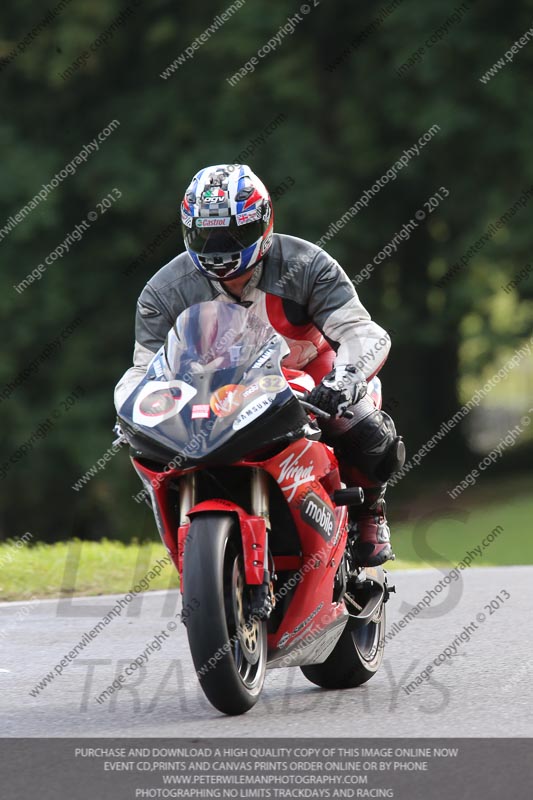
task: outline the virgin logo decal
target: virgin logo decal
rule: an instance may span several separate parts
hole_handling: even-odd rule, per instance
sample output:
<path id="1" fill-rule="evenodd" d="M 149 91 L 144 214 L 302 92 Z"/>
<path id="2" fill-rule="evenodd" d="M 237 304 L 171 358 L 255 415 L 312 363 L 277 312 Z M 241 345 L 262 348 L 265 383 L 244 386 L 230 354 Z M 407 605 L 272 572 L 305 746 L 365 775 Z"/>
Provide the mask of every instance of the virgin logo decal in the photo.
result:
<path id="1" fill-rule="evenodd" d="M 240 408 L 242 393 L 245 387 L 241 385 L 229 384 L 218 389 L 212 396 L 210 402 L 210 406 L 216 416 L 223 417 L 227 417 L 234 413 Z"/>
<path id="2" fill-rule="evenodd" d="M 289 484 L 282 487 L 282 490 L 289 493 L 287 499 L 290 502 L 294 497 L 299 486 L 307 482 L 313 476 L 314 468 L 314 464 L 312 460 L 308 462 L 308 465 L 304 466 L 300 464 L 300 460 L 312 445 L 310 441 L 303 450 L 297 455 L 291 454 L 280 463 L 280 473 L 278 479 L 280 484 L 288 480 L 293 481 Z"/>

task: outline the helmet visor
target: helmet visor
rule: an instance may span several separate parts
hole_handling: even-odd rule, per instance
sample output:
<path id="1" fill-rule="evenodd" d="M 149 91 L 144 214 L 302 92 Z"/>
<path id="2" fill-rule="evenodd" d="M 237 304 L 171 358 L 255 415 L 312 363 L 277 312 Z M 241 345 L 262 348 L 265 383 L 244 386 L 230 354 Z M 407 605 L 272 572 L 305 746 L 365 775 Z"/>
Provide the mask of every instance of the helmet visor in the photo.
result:
<path id="1" fill-rule="evenodd" d="M 192 228 L 182 225 L 184 239 L 187 247 L 194 252 L 201 255 L 226 254 L 239 253 L 252 245 L 262 237 L 264 232 L 262 220 L 256 220 L 240 226 L 237 225 L 234 217 L 232 217 L 228 226 L 206 227 L 202 224 L 213 219 L 225 219 L 223 218 L 200 218 L 194 220 Z"/>

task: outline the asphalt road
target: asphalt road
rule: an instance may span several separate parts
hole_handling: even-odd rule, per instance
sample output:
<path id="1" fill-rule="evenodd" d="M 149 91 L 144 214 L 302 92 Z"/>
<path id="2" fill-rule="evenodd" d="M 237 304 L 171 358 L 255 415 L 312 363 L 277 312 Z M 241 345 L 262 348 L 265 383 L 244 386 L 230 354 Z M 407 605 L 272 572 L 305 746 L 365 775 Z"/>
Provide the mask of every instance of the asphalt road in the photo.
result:
<path id="1" fill-rule="evenodd" d="M 242 717 L 227 718 L 215 711 L 204 699 L 196 679 L 188 651 L 185 630 L 180 622 L 170 634 L 178 603 L 178 593 L 152 593 L 110 622 L 82 653 L 34 697 L 29 693 L 117 601 L 112 596 L 64 601 L 0 604 L 0 700 L 1 736 L 39 737 L 113 736 L 184 737 L 212 736 L 235 737 L 251 735 L 262 737 L 295 736 L 533 736 L 531 655 L 533 648 L 530 593 L 533 582 L 533 567 L 469 569 L 436 596 L 429 609 L 398 630 L 391 627 L 445 575 L 435 570 L 394 572 L 397 593 L 388 605 L 388 631 L 398 631 L 387 644 L 382 667 L 369 683 L 359 689 L 327 693 L 308 683 L 298 668 L 268 671 L 262 697 L 254 709 Z M 100 705 L 95 699 L 158 634 L 162 646 L 127 684 Z M 466 624 L 472 626 L 452 655 L 445 655 L 426 680 L 407 694 L 405 688 L 464 631 Z"/>

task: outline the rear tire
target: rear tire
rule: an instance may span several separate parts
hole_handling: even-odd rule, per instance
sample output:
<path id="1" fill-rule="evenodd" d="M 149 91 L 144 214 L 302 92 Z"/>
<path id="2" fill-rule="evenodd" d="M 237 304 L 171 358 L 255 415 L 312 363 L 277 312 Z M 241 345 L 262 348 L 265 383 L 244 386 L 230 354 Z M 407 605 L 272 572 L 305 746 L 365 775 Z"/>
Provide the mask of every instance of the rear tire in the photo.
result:
<path id="1" fill-rule="evenodd" d="M 187 632 L 192 658 L 202 688 L 209 701 L 221 712 L 231 715 L 242 714 L 254 706 L 258 699 L 264 682 L 267 656 L 267 633 L 265 621 L 258 621 L 245 625 L 248 602 L 248 593 L 246 587 L 240 534 L 234 515 L 213 513 L 194 516 L 185 544 L 183 567 L 184 590 L 183 595 L 183 608 L 194 609 L 186 619 Z"/>
<path id="2" fill-rule="evenodd" d="M 380 608 L 378 619 L 361 628 L 355 628 L 349 620 L 337 644 L 331 654 L 322 664 L 311 665 L 301 667 L 302 672 L 309 681 L 325 689 L 341 689 L 354 688 L 370 680 L 382 664 L 386 621 L 385 607 L 383 603 Z"/>

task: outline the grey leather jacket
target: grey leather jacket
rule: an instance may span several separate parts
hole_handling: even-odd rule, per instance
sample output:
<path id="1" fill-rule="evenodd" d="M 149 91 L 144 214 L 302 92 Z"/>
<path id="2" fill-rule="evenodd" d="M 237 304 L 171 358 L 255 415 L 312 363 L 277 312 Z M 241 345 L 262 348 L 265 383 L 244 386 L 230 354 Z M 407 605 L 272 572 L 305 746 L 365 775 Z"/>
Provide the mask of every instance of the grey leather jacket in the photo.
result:
<path id="1" fill-rule="evenodd" d="M 268 321 L 285 339 L 291 350 L 283 364 L 301 370 L 318 355 L 331 347 L 336 351 L 336 366 L 354 364 L 369 378 L 377 373 L 386 359 L 390 348 L 390 336 L 374 322 L 360 301 L 351 281 L 336 261 L 318 246 L 298 238 L 282 234 L 274 234 L 272 246 L 260 265 L 256 267 L 239 301 L 225 289 L 223 283 L 209 280 L 199 272 L 186 252 L 180 254 L 163 267 L 149 280 L 138 300 L 136 318 L 136 338 L 132 367 L 128 369 L 115 388 L 115 405 L 118 409 L 143 377 L 151 360 L 166 338 L 178 315 L 185 309 L 201 301 L 239 302 L 249 307 L 261 318 Z"/>

